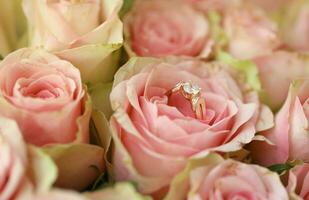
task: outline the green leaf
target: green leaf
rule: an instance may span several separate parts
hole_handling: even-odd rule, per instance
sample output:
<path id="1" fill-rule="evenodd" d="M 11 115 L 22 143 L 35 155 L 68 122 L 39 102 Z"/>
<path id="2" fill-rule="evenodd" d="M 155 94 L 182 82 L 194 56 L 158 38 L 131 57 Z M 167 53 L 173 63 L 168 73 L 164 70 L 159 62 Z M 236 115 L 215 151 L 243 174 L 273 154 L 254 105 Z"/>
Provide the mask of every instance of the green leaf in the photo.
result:
<path id="1" fill-rule="evenodd" d="M 280 175 L 284 174 L 287 171 L 298 165 L 304 164 L 303 163 L 303 161 L 299 160 L 294 160 L 287 163 L 279 164 L 272 165 L 267 168 L 274 172 L 278 173 Z"/>
<path id="2" fill-rule="evenodd" d="M 273 165 L 267 168 L 270 170 L 279 174 L 281 174 L 285 172 L 286 171 L 291 170 L 289 169 L 293 168 L 293 165 L 289 164 L 277 164 Z"/>
<path id="3" fill-rule="evenodd" d="M 258 72 L 258 70 L 256 66 L 252 61 L 248 60 L 240 60 L 236 59 L 229 54 L 225 52 L 221 51 L 219 51 L 217 55 L 217 58 L 218 60 L 230 65 L 237 70 L 245 74 L 246 80 L 246 81 L 251 87 L 253 89 L 257 91 L 261 91 L 261 83 L 259 79 Z"/>

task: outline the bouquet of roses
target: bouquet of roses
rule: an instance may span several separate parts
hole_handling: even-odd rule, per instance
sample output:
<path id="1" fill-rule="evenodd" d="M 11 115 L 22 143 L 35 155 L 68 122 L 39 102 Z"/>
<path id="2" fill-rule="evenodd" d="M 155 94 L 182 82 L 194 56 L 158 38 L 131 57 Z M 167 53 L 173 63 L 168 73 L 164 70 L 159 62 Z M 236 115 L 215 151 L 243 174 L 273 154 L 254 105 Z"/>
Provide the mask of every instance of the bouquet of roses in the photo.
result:
<path id="1" fill-rule="evenodd" d="M 0 0 L 0 200 L 218 200 L 292 200 L 309 199 L 309 0 Z"/>

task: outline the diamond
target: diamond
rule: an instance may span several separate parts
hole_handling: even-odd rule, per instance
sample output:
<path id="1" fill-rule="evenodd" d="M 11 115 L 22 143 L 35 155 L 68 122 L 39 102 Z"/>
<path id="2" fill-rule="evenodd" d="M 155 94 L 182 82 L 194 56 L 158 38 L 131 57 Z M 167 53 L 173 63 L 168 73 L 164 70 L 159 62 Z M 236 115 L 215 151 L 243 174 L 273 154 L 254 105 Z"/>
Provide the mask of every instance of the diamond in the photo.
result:
<path id="1" fill-rule="evenodd" d="M 200 89 L 197 85 L 193 85 L 193 86 L 189 83 L 187 82 L 183 84 L 183 89 L 187 94 L 194 95 L 198 94 L 200 92 L 201 88 Z"/>

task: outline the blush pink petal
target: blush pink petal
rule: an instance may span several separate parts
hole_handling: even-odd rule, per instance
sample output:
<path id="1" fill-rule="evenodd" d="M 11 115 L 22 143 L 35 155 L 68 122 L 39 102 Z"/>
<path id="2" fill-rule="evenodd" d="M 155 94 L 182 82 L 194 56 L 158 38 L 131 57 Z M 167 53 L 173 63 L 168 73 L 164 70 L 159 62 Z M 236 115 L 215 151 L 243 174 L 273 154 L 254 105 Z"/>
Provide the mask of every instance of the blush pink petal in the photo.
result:
<path id="1" fill-rule="evenodd" d="M 135 166 L 142 175 L 147 176 L 154 177 L 159 176 L 168 177 L 172 176 L 175 172 L 179 171 L 183 168 L 185 164 L 185 160 L 180 158 L 176 158 L 160 154 L 159 154 L 148 148 L 147 148 L 139 142 L 137 142 L 137 138 L 128 134 L 124 138 L 124 143 L 134 162 Z"/>
<path id="2" fill-rule="evenodd" d="M 290 112 L 290 118 L 289 116 L 290 124 L 289 131 L 291 134 L 289 135 L 290 145 L 290 157 L 296 159 L 300 159 L 306 162 L 309 162 L 309 160 L 308 156 L 309 150 L 308 151 L 307 147 L 309 144 L 309 138 L 307 134 L 308 134 L 309 130 L 309 119 L 304 112 L 303 106 L 300 101 L 298 97 L 297 96 L 294 102 L 294 105 L 290 105 L 294 108 Z"/>
<path id="3" fill-rule="evenodd" d="M 176 143 L 172 142 L 168 142 L 163 140 L 151 133 L 146 128 L 142 127 L 138 128 L 138 129 L 141 134 L 147 141 L 147 142 L 153 149 L 157 153 L 169 156 L 189 156 L 193 154 L 199 150 L 197 149 L 195 148 L 197 147 L 192 146 L 191 148 L 186 146 L 180 145 L 179 145 Z"/>
<path id="4" fill-rule="evenodd" d="M 269 166 L 275 164 L 284 163 L 288 160 L 289 156 L 290 146 L 289 136 L 290 126 L 289 122 L 291 105 L 293 101 L 293 96 L 289 95 L 285 103 L 281 109 L 276 116 L 275 121 L 275 127 L 268 131 L 262 132 L 261 134 L 271 141 L 275 145 L 270 145 L 264 142 L 258 142 L 251 147 L 257 150 L 254 150 L 252 155 L 257 162 L 265 166 Z"/>
<path id="5" fill-rule="evenodd" d="M 177 143 L 177 144 L 199 149 L 200 151 L 205 149 L 212 148 L 218 146 L 220 146 L 224 141 L 229 132 L 230 131 L 225 130 L 216 132 L 212 132 L 207 130 L 204 130 L 204 131 L 192 134 L 186 136 L 178 137 L 174 139 L 170 140 L 170 142 Z"/>

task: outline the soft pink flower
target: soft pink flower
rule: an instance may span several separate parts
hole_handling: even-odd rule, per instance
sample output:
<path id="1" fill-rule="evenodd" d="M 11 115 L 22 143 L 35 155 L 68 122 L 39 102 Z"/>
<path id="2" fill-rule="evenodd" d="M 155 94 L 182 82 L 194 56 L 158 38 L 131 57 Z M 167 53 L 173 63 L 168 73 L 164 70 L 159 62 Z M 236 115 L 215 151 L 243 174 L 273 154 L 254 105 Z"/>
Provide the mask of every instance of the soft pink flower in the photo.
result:
<path id="1" fill-rule="evenodd" d="M 133 8 L 127 16 L 124 23 L 126 39 L 128 40 L 127 49 L 133 53 L 142 56 L 164 56 L 171 55 L 194 56 L 207 56 L 210 50 L 209 35 L 210 37 L 209 24 L 206 17 L 201 13 L 194 9 L 184 1 L 172 0 L 148 0 L 150 1 L 136 0 Z"/>
<path id="2" fill-rule="evenodd" d="M 90 115 L 89 101 L 86 103 L 87 95 L 83 88 L 79 71 L 73 65 L 68 62 L 61 60 L 57 57 L 42 50 L 32 49 L 21 49 L 7 56 L 0 64 L 0 114 L 16 120 L 21 130 L 26 141 L 36 145 L 43 145 L 53 143 L 68 143 L 77 140 L 81 142 L 88 142 L 88 126 Z"/>
<path id="3" fill-rule="evenodd" d="M 303 164 L 295 167 L 289 171 L 288 188 L 289 192 L 293 195 L 299 195 L 299 198 L 296 197 L 296 196 L 292 199 L 297 200 L 302 200 L 300 199 L 308 200 L 309 198 L 309 164 L 305 163 Z"/>
<path id="4" fill-rule="evenodd" d="M 52 184 L 56 177 L 56 169 L 50 159 L 41 152 L 34 148 L 27 147 L 23 140 L 22 135 L 15 121 L 1 117 L 0 120 L 0 200 L 13 200 L 17 199 L 24 200 L 25 195 L 34 192 L 46 191 Z"/>
<path id="5" fill-rule="evenodd" d="M 116 111 L 111 120 L 116 147 L 114 161 L 117 180 L 130 180 L 138 182 L 141 191 L 145 193 L 152 193 L 168 185 L 174 175 L 182 170 L 189 158 L 206 156 L 210 151 L 229 152 L 238 150 L 245 144 L 252 140 L 257 130 L 256 125 L 259 115 L 260 105 L 256 93 L 247 89 L 243 83 L 227 71 L 224 65 L 217 63 L 207 63 L 191 60 L 180 61 L 176 59 L 165 62 L 158 60 L 143 58 L 132 58 L 126 65 L 122 67 L 115 77 L 114 87 L 111 93 L 112 108 Z M 202 88 L 202 95 L 205 99 L 206 107 L 206 118 L 202 120 L 197 120 L 188 100 L 178 93 L 168 97 L 164 94 L 181 81 L 190 81 Z M 261 115 L 268 114 L 263 111 Z"/>
<path id="6" fill-rule="evenodd" d="M 202 200 L 207 199 L 214 200 L 237 200 L 289 200 L 288 194 L 280 180 L 279 176 L 277 174 L 257 165 L 252 165 L 243 163 L 229 159 L 227 160 L 220 159 L 212 156 L 212 158 L 204 162 L 200 161 L 194 161 L 199 164 L 191 164 L 189 169 L 188 167 L 183 172 L 176 176 L 171 186 L 171 191 L 164 200 L 180 200 L 184 199 L 191 200 Z"/>
<path id="7" fill-rule="evenodd" d="M 263 90 L 263 98 L 271 107 L 278 110 L 285 100 L 289 90 L 289 86 L 293 80 L 298 79 L 309 78 L 309 57 L 305 54 L 301 54 L 293 52 L 278 51 L 274 53 L 266 56 L 262 56 L 255 59 L 254 60 L 258 68 L 259 73 L 259 77 L 261 81 Z"/>
<path id="8" fill-rule="evenodd" d="M 309 151 L 308 147 L 309 143 L 309 99 L 308 80 L 292 83 L 289 94 L 284 104 L 277 114 L 276 116 L 274 128 L 270 130 L 260 133 L 269 140 L 273 144 L 269 144 L 265 142 L 255 142 L 251 147 L 253 159 L 258 163 L 267 166 L 280 163 L 284 163 L 288 161 L 298 159 L 309 163 Z"/>
<path id="9" fill-rule="evenodd" d="M 252 5 L 247 2 L 247 3 L 236 4 L 225 8 L 222 13 L 222 18 L 223 30 L 226 36 L 228 41 L 227 50 L 230 54 L 240 59 L 250 59 L 262 55 L 268 54 L 279 47 L 281 43 L 278 36 L 278 29 L 276 23 L 272 21 L 262 9 L 256 6 Z"/>

